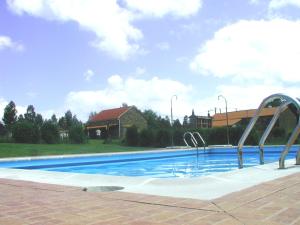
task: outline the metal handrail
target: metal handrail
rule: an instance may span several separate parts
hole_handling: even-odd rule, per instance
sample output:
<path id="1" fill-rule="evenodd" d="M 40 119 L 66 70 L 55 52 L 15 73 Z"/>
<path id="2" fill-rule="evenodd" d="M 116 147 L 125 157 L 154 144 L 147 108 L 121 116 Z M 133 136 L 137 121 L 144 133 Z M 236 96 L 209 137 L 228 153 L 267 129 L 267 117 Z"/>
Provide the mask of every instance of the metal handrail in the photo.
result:
<path id="1" fill-rule="evenodd" d="M 284 169 L 285 167 L 285 160 L 287 153 L 288 155 L 289 150 L 293 144 L 296 140 L 299 135 L 300 131 L 300 120 L 299 120 L 297 125 L 293 131 L 284 149 L 281 154 L 279 161 L 279 169 Z M 296 155 L 296 165 L 300 165 L 300 159 L 299 154 L 300 156 L 300 151 L 299 149 Z"/>
<path id="2" fill-rule="evenodd" d="M 191 134 L 198 136 L 201 141 L 202 141 L 204 149 L 205 151 L 206 143 L 202 137 L 199 132 L 194 132 Z"/>
<path id="3" fill-rule="evenodd" d="M 264 164 L 264 144 L 267 138 L 275 124 L 279 117 L 281 113 L 285 111 L 290 103 L 288 100 L 287 102 L 286 102 L 279 106 L 274 115 L 267 128 L 263 134 L 259 142 L 260 161 L 260 164 Z"/>
<path id="4" fill-rule="evenodd" d="M 194 147 L 198 147 L 198 142 L 197 141 L 191 132 L 185 132 L 183 136 L 183 139 L 185 143 L 189 148 L 191 146 L 187 143 L 186 139 L 186 135 L 188 135 L 189 134 L 191 138 L 192 144 L 193 142 Z"/>
<path id="5" fill-rule="evenodd" d="M 285 104 L 289 103 L 289 104 L 293 104 L 296 107 L 299 117 L 298 119 L 298 124 L 291 135 L 285 147 L 285 149 L 282 151 L 280 159 L 279 159 L 279 168 L 282 169 L 284 168 L 284 161 L 285 161 L 285 158 L 289 151 L 290 148 L 291 146 L 295 141 L 296 140 L 300 132 L 300 99 L 299 98 L 292 98 L 292 97 L 282 94 L 279 93 L 278 94 L 274 94 L 269 96 L 263 100 L 253 116 L 241 137 L 238 144 L 237 151 L 238 151 L 238 163 L 239 163 L 239 168 L 243 168 L 243 152 L 242 152 L 242 148 L 246 139 L 250 133 L 250 132 L 253 128 L 259 117 L 259 115 L 263 109 L 271 101 L 276 99 L 280 99 L 284 101 L 280 106 L 281 109 L 278 110 L 283 110 L 283 111 L 279 112 L 278 117 L 280 113 L 284 111 L 283 109 Z M 264 132 L 266 133 L 265 138 L 263 134 L 263 137 L 262 138 L 266 139 L 271 130 L 271 129 L 273 127 L 271 123 L 272 121 L 270 122 L 269 126 L 272 126 L 272 127 L 269 128 L 268 126 L 267 131 Z M 300 164 L 300 150 L 297 152 L 296 164 Z M 275 118 L 274 121 L 275 121 L 274 124 L 275 124 L 276 120 Z M 261 157 L 263 157 L 263 153 L 262 154 Z M 270 129 L 270 131 L 268 131 L 268 129 Z M 260 141 L 265 142 L 263 140 Z M 273 117 L 274 118 L 275 115 Z M 268 134 L 266 132 L 268 132 Z M 263 161 L 263 159 L 261 161 Z"/>

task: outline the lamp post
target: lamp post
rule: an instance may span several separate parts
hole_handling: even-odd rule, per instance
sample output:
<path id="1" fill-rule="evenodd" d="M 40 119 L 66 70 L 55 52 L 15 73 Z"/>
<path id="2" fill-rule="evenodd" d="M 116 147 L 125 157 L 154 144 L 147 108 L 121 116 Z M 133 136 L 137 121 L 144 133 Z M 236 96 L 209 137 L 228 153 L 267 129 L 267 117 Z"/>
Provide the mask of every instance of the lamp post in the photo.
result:
<path id="1" fill-rule="evenodd" d="M 173 110 L 172 105 L 173 97 L 175 97 L 177 101 L 177 95 L 173 95 L 171 98 L 171 129 L 172 127 L 171 141 L 172 146 L 174 146 L 173 135 Z"/>
<path id="2" fill-rule="evenodd" d="M 229 146 L 229 132 L 228 117 L 227 104 L 227 100 L 226 99 L 223 95 L 219 95 L 218 98 L 219 101 L 221 97 L 222 98 L 225 100 L 225 107 L 226 115 L 227 129 L 227 143 Z"/>

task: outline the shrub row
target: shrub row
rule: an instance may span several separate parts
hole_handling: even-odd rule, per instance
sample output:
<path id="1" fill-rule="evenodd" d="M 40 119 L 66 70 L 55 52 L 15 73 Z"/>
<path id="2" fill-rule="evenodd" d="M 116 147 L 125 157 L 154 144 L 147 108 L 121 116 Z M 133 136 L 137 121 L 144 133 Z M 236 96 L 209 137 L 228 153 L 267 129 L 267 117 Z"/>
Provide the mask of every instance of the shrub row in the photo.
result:
<path id="1" fill-rule="evenodd" d="M 59 132 L 57 124 L 54 124 L 50 121 L 45 121 L 40 128 L 34 123 L 25 120 L 16 122 L 12 129 L 12 136 L 15 142 L 20 143 L 43 143 L 52 144 L 59 143 L 60 139 Z M 86 142 L 87 138 L 83 128 L 81 125 L 73 125 L 69 130 L 69 135 L 68 142 L 77 144 Z"/>
<path id="2" fill-rule="evenodd" d="M 186 131 L 185 129 L 177 129 L 173 130 L 169 129 L 146 129 L 138 132 L 136 127 L 132 127 L 128 128 L 125 138 L 125 144 L 129 146 L 162 147 L 170 146 L 172 143 L 172 136 L 173 138 L 173 144 L 176 146 L 180 146 L 185 145 L 183 140 L 183 136 Z M 207 145 L 216 145 L 227 144 L 227 131 L 226 127 L 222 127 L 218 128 L 207 128 L 191 130 L 189 131 L 194 132 L 199 132 L 205 141 Z M 268 144 L 276 143 L 277 145 L 279 141 L 279 143 L 284 144 L 286 143 L 287 135 L 283 129 L 279 128 L 274 128 L 267 141 Z M 245 128 L 240 126 L 238 127 L 233 127 L 229 128 L 229 140 L 231 145 L 237 145 L 240 138 L 245 129 Z M 258 145 L 259 139 L 261 137 L 262 133 L 255 129 L 253 129 L 246 140 L 245 145 Z"/>

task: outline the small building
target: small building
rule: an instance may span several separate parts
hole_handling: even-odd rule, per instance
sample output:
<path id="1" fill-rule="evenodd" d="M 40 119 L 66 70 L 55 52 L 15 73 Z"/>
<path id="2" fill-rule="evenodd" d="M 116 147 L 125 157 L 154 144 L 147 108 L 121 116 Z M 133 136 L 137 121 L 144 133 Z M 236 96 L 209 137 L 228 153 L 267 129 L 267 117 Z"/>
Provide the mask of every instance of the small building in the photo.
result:
<path id="1" fill-rule="evenodd" d="M 94 138 L 104 138 L 108 137 L 115 138 L 122 138 L 125 136 L 127 128 L 132 126 L 136 126 L 139 131 L 147 127 L 147 122 L 140 111 L 134 106 L 128 106 L 124 105 L 123 107 L 111 109 L 104 110 L 97 114 L 92 117 L 86 124 L 86 128 L 88 132 L 89 137 Z"/>
<path id="2" fill-rule="evenodd" d="M 208 116 L 199 116 L 195 115 L 194 110 L 192 110 L 192 114 L 193 115 L 189 116 L 189 124 L 191 128 L 211 128 L 212 126 L 212 118 L 208 113 Z"/>
<path id="3" fill-rule="evenodd" d="M 59 135 L 61 140 L 64 140 L 69 138 L 69 131 L 68 130 L 60 129 L 59 130 Z"/>

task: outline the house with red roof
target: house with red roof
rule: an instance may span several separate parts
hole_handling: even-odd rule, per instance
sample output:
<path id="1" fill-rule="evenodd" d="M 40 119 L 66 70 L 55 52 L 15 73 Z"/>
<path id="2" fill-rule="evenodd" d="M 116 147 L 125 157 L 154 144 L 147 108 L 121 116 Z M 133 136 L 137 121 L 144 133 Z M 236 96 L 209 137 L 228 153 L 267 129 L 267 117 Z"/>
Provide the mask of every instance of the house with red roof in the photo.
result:
<path id="1" fill-rule="evenodd" d="M 147 128 L 147 122 L 140 111 L 134 106 L 123 105 L 122 107 L 118 108 L 108 109 L 104 110 L 93 116 L 89 120 L 86 124 L 86 128 L 88 132 L 89 137 L 94 138 L 100 137 L 103 138 L 107 137 L 116 138 L 123 138 L 125 135 L 128 128 L 132 126 L 136 126 L 140 130 Z"/>

